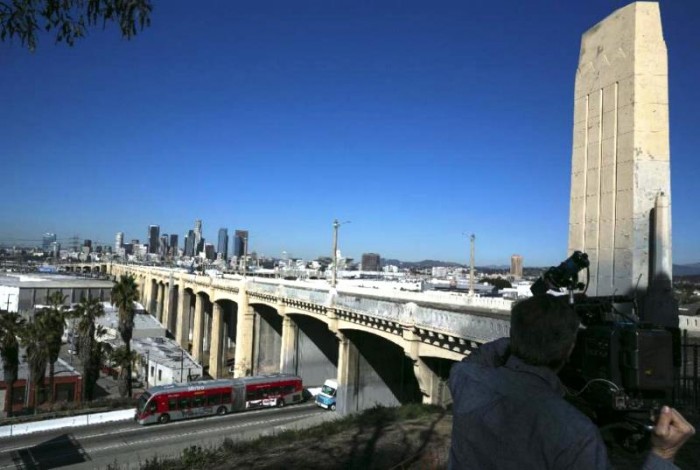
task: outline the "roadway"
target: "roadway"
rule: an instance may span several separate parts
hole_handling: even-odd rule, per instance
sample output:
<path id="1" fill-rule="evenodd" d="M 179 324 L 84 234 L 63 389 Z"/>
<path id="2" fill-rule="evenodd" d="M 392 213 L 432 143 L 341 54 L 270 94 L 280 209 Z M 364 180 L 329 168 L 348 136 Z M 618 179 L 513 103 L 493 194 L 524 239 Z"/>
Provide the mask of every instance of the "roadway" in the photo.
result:
<path id="1" fill-rule="evenodd" d="M 203 447 L 219 446 L 226 437 L 235 441 L 253 438 L 304 423 L 311 425 L 333 418 L 335 414 L 324 410 L 310 402 L 281 408 L 267 409 L 175 422 L 164 425 L 143 426 L 131 421 L 120 422 L 50 431 L 28 435 L 0 439 L 0 470 L 13 469 L 50 469 L 55 468 L 84 469 L 105 468 L 116 463 L 122 468 L 139 468 L 140 464 L 153 457 L 180 456 L 182 449 L 198 444 Z"/>

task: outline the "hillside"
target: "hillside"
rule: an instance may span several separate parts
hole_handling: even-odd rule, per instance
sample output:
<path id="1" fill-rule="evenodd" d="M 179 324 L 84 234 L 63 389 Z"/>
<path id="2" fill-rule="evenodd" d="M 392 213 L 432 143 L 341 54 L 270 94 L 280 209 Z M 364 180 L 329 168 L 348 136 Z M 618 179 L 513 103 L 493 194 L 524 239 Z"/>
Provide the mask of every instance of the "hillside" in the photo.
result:
<path id="1" fill-rule="evenodd" d="M 326 423 L 320 426 L 300 431 L 287 431 L 275 436 L 269 436 L 250 442 L 227 442 L 221 449 L 210 451 L 195 447 L 185 450 L 181 459 L 145 463 L 142 470 L 180 470 L 200 468 L 211 470 L 240 469 L 356 469 L 360 470 L 379 469 L 446 469 L 451 436 L 452 418 L 451 412 L 440 408 L 417 405 L 408 405 L 400 408 L 375 408 L 360 415 Z M 700 470 L 700 437 L 696 436 L 680 451 L 675 463 L 684 470 Z M 617 470 L 640 469 L 644 455 L 631 455 L 614 446 L 610 452 L 610 459 Z M 552 438 L 556 439 L 556 430 L 552 430 Z M 697 417 L 693 424 L 699 425 Z"/>

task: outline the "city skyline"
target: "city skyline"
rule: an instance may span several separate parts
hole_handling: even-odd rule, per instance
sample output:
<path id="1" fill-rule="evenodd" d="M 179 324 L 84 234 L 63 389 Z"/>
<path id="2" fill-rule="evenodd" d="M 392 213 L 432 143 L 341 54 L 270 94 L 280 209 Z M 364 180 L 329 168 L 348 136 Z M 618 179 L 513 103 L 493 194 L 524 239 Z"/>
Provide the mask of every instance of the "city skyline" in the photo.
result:
<path id="1" fill-rule="evenodd" d="M 184 238 L 196 218 L 203 221 L 203 239 L 214 242 L 220 227 L 245 227 L 251 233 L 249 251 L 279 258 L 283 252 L 305 259 L 331 255 L 333 219 L 353 221 L 339 229 L 339 250 L 357 260 L 367 251 L 407 261 L 430 259 L 468 263 L 470 246 L 464 232 L 476 234 L 476 264 L 508 264 L 512 253 L 520 253 L 528 266 L 554 265 L 566 257 L 574 83 L 581 34 L 628 1 L 563 6 L 553 0 L 485 5 L 402 3 L 321 6 L 309 4 L 241 5 L 233 15 L 224 5 L 193 11 L 180 1 L 158 6 L 153 15 L 153 25 L 129 43 L 116 38 L 113 31 L 96 31 L 72 48 L 56 46 L 44 35 L 34 55 L 12 43 L 1 44 L 5 74 L 0 81 L 17 92 L 7 98 L 0 123 L 7 132 L 3 210 L 9 223 L 0 228 L 0 240 L 40 239 L 45 232 L 110 244 L 117 232 L 143 240 L 149 224 Z M 694 26 L 700 7 L 689 1 L 660 4 L 669 63 L 673 238 L 674 264 L 700 262 L 695 186 L 700 170 L 693 153 L 700 139 L 696 132 L 699 67 L 693 59 L 699 45 Z"/>

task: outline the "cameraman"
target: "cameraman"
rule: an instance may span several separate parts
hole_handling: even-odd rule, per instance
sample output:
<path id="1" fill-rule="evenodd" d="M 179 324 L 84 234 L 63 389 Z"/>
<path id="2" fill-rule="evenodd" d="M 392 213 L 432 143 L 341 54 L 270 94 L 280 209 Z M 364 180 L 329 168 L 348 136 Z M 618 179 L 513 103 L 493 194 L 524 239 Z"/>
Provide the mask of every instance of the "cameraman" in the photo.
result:
<path id="1" fill-rule="evenodd" d="M 503 338 L 484 345 L 451 369 L 449 384 L 453 399 L 453 427 L 449 463 L 450 469 L 601 469 L 610 468 L 605 445 L 597 428 L 589 419 L 563 398 L 565 390 L 557 375 L 573 350 L 579 323 L 578 317 L 561 296 L 541 295 L 517 303 L 512 309 L 510 339 Z M 678 468 L 672 463 L 676 452 L 696 431 L 676 410 L 664 406 L 653 432 L 650 452 L 642 468 L 649 470 Z"/>

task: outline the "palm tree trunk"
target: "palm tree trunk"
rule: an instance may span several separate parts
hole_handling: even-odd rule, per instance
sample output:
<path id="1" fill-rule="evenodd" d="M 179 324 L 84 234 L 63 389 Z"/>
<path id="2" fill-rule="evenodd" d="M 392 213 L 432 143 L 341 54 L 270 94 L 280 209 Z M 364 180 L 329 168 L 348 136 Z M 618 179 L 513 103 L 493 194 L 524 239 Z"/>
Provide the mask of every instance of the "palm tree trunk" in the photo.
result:
<path id="1" fill-rule="evenodd" d="M 55 401 L 55 389 L 54 385 L 55 379 L 55 363 L 50 360 L 49 369 L 49 376 L 50 398 L 50 403 L 53 405 Z"/>
<path id="2" fill-rule="evenodd" d="M 14 398 L 14 387 L 15 379 L 8 380 L 7 398 L 8 402 L 6 402 L 6 416 L 10 418 L 13 414 Z"/>
<path id="3" fill-rule="evenodd" d="M 131 398 L 133 397 L 132 384 L 132 363 L 130 359 L 127 366 L 127 383 L 126 381 L 127 387 L 128 397 Z M 127 357 L 131 358 L 130 342 L 127 342 L 126 345 Z"/>

